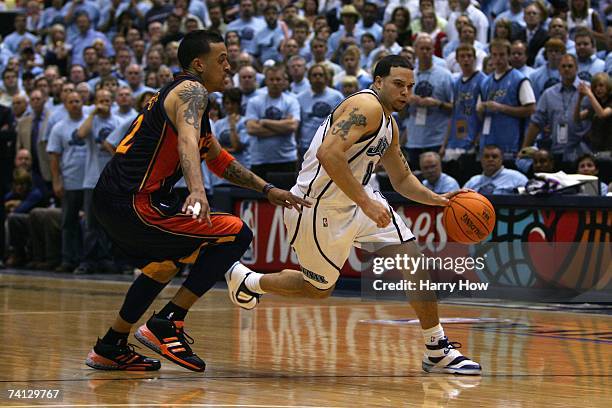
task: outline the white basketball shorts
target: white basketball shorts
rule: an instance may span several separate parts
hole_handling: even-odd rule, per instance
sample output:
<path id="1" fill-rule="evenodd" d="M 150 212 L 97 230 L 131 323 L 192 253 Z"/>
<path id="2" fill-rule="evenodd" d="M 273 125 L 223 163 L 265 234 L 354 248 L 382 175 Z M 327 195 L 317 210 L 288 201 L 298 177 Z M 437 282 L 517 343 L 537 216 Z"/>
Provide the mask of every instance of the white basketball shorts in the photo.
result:
<path id="1" fill-rule="evenodd" d="M 370 251 L 390 245 L 396 245 L 413 240 L 414 236 L 410 230 L 380 192 L 365 189 L 370 197 L 388 207 L 392 215 L 392 220 L 386 228 L 380 228 L 356 205 L 345 207 L 326 207 L 324 200 L 318 202 L 310 200 L 314 205 L 310 208 L 304 207 L 301 214 L 296 209 L 284 209 L 284 221 L 287 228 L 292 247 L 296 252 L 305 279 L 317 288 L 324 290 L 334 286 L 340 274 L 340 270 L 349 256 L 352 245 Z"/>

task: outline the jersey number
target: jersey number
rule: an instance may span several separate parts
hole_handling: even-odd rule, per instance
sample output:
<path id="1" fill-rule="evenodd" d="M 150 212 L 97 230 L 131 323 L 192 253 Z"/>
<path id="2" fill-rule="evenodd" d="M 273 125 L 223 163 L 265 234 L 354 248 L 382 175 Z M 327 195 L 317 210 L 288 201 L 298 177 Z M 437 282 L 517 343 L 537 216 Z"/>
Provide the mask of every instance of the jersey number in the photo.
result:
<path id="1" fill-rule="evenodd" d="M 122 140 L 116 149 L 116 153 L 121 154 L 125 154 L 130 149 L 133 144 L 132 140 L 134 136 L 141 126 L 144 118 L 144 114 L 140 114 L 132 126 L 129 132 Z"/>
<path id="2" fill-rule="evenodd" d="M 364 185 L 364 186 L 368 184 L 371 178 L 374 167 L 374 162 L 369 162 L 367 167 L 366 172 L 362 181 L 362 185 Z"/>

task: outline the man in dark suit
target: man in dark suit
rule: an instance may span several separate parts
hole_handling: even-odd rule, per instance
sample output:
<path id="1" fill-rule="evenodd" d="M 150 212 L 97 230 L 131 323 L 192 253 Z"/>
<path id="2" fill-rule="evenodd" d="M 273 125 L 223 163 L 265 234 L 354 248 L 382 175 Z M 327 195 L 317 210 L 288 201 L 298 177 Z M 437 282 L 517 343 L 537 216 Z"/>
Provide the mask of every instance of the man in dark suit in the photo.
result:
<path id="1" fill-rule="evenodd" d="M 32 173 L 33 183 L 46 194 L 50 189 L 44 184 L 49 184 L 51 180 L 51 175 L 49 165 L 49 156 L 46 150 L 46 142 L 43 138 L 48 119 L 50 115 L 46 106 L 46 99 L 40 90 L 33 90 L 30 97 L 31 114 L 23 117 L 17 122 L 16 129 L 17 135 L 16 150 L 23 149 L 29 150 L 32 156 Z"/>
<path id="2" fill-rule="evenodd" d="M 521 27 L 515 32 L 514 30 L 516 26 L 513 26 L 513 40 L 521 40 L 527 44 L 527 56 L 528 54 L 527 65 L 528 65 L 533 67 L 537 53 L 545 44 L 549 37 L 547 31 L 543 26 L 543 22 L 547 19 L 547 10 L 538 2 L 534 2 L 525 8 L 524 15 L 526 26 L 525 28 Z"/>

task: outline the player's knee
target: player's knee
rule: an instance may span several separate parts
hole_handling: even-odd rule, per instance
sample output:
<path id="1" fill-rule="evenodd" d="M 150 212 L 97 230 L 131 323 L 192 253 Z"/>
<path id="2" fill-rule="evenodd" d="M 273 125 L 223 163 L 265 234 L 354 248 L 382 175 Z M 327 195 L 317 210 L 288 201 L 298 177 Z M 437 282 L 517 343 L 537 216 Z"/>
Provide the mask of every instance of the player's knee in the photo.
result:
<path id="1" fill-rule="evenodd" d="M 245 222 L 236 237 L 236 240 L 234 241 L 241 251 L 241 256 L 249 247 L 252 241 L 253 237 L 253 232 Z"/>

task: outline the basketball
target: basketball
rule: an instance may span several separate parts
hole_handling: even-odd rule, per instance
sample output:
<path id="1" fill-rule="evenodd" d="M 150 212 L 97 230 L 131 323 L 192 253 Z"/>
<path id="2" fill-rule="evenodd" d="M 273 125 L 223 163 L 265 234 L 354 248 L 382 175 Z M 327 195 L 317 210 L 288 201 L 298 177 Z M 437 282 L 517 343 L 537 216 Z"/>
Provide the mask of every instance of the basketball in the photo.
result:
<path id="1" fill-rule="evenodd" d="M 453 241 L 468 244 L 480 242 L 487 238 L 494 228 L 496 219 L 494 208 L 488 199 L 482 195 L 474 192 L 469 192 L 465 193 L 459 193 L 450 199 L 450 205 L 444 209 L 443 218 L 443 224 L 448 235 Z"/>

